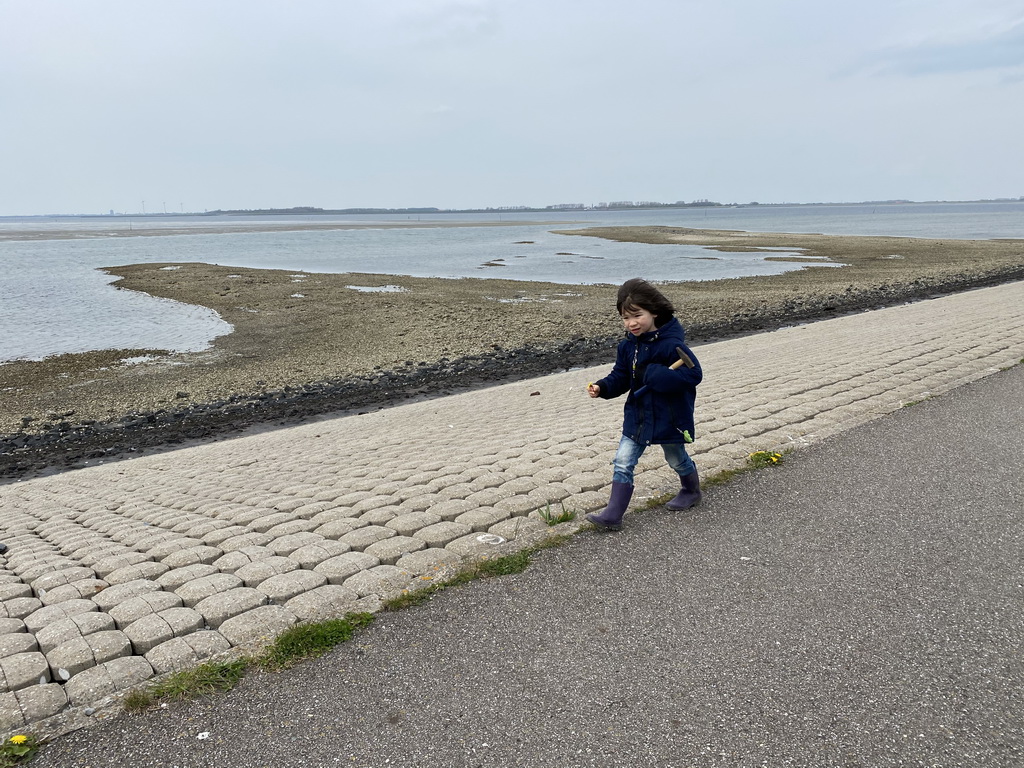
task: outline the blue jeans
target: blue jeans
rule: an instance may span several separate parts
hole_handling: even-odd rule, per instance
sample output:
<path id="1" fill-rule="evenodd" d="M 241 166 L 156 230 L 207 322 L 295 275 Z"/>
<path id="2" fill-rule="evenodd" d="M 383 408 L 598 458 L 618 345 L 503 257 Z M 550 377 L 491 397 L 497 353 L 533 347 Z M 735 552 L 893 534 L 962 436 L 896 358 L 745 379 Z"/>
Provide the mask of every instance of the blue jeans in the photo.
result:
<path id="1" fill-rule="evenodd" d="M 632 485 L 634 481 L 634 470 L 647 446 L 635 442 L 628 437 L 623 435 L 612 463 L 614 468 L 612 481 Z M 682 478 L 696 471 L 693 461 L 687 454 L 683 444 L 673 444 L 667 443 L 661 445 L 667 462 L 672 469 Z"/>

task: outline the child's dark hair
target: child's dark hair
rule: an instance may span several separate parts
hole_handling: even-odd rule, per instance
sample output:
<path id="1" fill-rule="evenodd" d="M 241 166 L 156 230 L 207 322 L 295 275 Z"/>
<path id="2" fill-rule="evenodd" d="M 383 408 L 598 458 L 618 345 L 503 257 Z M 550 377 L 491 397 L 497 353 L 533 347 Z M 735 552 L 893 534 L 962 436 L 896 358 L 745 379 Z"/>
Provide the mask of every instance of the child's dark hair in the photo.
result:
<path id="1" fill-rule="evenodd" d="M 642 278 L 634 278 L 625 282 L 618 290 L 616 307 L 619 314 L 628 309 L 643 309 L 655 316 L 655 326 L 660 328 L 673 317 L 675 310 L 673 304 L 654 286 Z"/>

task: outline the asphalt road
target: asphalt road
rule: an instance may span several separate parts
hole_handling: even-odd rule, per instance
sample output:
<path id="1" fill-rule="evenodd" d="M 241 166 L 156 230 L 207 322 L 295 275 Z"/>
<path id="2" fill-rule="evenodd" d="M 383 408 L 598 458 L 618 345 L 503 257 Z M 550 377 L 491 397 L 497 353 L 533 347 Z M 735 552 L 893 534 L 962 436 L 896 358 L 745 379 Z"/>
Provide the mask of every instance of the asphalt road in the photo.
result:
<path id="1" fill-rule="evenodd" d="M 809 766 L 943 766 L 1024 766 L 1024 573 L 1024 473 L 1019 450 L 1024 430 L 1024 366 L 1017 366 L 790 455 L 781 466 L 744 475 L 709 492 L 697 513 L 631 512 L 622 534 L 586 533 L 538 556 L 526 572 L 445 591 L 421 606 L 379 617 L 370 628 L 329 655 L 284 673 L 250 675 L 231 693 L 138 716 L 126 716 L 68 735 L 42 751 L 32 768 L 83 766 L 238 766 L 553 766 Z"/>

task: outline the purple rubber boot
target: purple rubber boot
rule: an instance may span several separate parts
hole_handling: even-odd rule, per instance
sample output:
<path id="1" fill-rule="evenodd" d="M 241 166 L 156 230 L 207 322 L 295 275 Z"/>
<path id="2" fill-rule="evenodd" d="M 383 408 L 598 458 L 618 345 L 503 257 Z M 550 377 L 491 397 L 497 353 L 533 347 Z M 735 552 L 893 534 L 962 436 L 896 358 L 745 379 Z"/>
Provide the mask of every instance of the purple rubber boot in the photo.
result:
<path id="1" fill-rule="evenodd" d="M 681 478 L 681 490 L 675 497 L 666 504 L 666 508 L 673 511 L 681 511 L 695 506 L 700 503 L 702 496 L 700 489 L 699 482 L 698 473 L 695 471 Z"/>
<path id="2" fill-rule="evenodd" d="M 604 509 L 597 513 L 587 515 L 586 519 L 600 528 L 610 531 L 619 531 L 622 527 L 622 519 L 635 488 L 632 484 L 613 482 L 609 503 Z"/>

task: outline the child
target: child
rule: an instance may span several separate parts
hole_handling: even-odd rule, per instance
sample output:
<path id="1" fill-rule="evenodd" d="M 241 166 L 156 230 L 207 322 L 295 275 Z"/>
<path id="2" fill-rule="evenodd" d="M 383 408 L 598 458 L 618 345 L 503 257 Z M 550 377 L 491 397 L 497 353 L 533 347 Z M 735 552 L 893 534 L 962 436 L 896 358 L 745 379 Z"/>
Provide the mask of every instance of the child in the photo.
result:
<path id="1" fill-rule="evenodd" d="M 696 467 L 685 451 L 684 444 L 693 441 L 696 386 L 702 381 L 702 370 L 696 356 L 684 343 L 684 329 L 674 314 L 674 305 L 646 280 L 634 277 L 619 288 L 616 307 L 625 324 L 626 336 L 618 345 L 615 365 L 608 376 L 588 386 L 589 397 L 610 399 L 629 392 L 624 407 L 623 434 L 613 462 L 613 482 L 609 504 L 598 513 L 587 515 L 587 519 L 602 529 L 618 532 L 632 494 L 634 469 L 645 449 L 653 443 L 661 445 L 669 465 L 680 476 L 681 490 L 666 506 L 671 510 L 684 510 L 699 503 L 701 495 Z M 681 358 L 676 348 L 682 349 L 694 366 L 681 365 L 674 370 L 668 367 Z"/>

